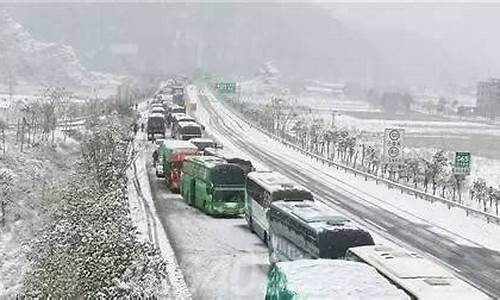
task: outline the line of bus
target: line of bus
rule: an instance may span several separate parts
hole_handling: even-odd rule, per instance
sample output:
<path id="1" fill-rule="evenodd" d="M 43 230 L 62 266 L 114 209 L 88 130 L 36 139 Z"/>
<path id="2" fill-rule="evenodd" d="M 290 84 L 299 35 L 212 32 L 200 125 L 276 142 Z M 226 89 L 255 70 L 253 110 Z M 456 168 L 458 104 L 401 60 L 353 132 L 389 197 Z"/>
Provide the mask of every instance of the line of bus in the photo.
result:
<path id="1" fill-rule="evenodd" d="M 245 179 L 243 171 L 238 165 L 231 164 L 220 158 L 212 156 L 193 156 L 186 159 L 183 165 L 183 172 L 181 189 L 181 193 L 183 197 L 188 204 L 196 207 L 210 215 L 225 216 L 238 216 L 242 214 L 245 201 Z"/>
<path id="2" fill-rule="evenodd" d="M 277 172 L 271 171 L 257 171 L 248 173 L 246 183 L 247 199 L 245 207 L 245 217 L 251 231 L 254 232 L 266 243 L 268 242 L 268 223 L 266 213 L 271 203 L 278 200 L 293 201 L 306 200 L 313 201 L 313 196 L 310 191 L 294 182 L 288 178 Z"/>
<path id="3" fill-rule="evenodd" d="M 365 263 L 370 265 L 399 288 L 403 290 L 413 299 L 426 300 L 449 299 L 458 300 L 462 299 L 475 300 L 490 299 L 489 297 L 467 283 L 458 278 L 448 271 L 443 267 L 432 261 L 423 257 L 417 253 L 397 246 L 372 245 L 368 246 L 354 247 L 347 250 L 346 259 Z"/>
<path id="4" fill-rule="evenodd" d="M 290 261 L 307 258 L 323 258 L 336 259 L 343 258 L 347 250 L 352 247 L 368 245 L 375 245 L 372 236 L 365 230 L 355 225 L 346 217 L 320 202 L 306 201 L 276 201 L 271 204 L 267 213 L 269 225 L 269 250 L 271 262 L 282 261 Z"/>

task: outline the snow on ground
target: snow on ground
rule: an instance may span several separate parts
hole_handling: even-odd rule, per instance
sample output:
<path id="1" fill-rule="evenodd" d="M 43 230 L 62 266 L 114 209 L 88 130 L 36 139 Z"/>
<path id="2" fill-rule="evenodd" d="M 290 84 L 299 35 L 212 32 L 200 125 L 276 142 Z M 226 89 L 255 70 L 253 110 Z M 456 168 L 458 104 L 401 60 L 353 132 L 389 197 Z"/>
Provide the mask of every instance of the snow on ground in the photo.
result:
<path id="1" fill-rule="evenodd" d="M 13 203 L 6 205 L 7 226 L 0 227 L 0 299 L 14 299 L 22 287 L 23 276 L 28 267 L 24 253 L 23 244 L 32 239 L 33 235 L 37 233 L 43 223 L 41 211 L 49 208 L 51 204 L 49 196 L 42 195 L 50 195 L 53 185 L 57 183 L 58 178 L 63 178 L 71 169 L 71 163 L 80 155 L 79 143 L 70 137 L 65 140 L 59 130 L 55 137 L 55 147 L 44 146 L 32 147 L 25 146 L 24 151 L 20 152 L 19 145 L 14 143 L 15 139 L 15 131 L 6 131 L 6 154 L 1 154 L 0 169 L 7 170 L 14 175 L 14 195 Z"/>
<path id="2" fill-rule="evenodd" d="M 198 209 L 187 205 L 180 195 L 174 194 L 167 190 L 163 179 L 156 179 L 156 203 L 161 218 L 169 233 L 169 237 L 194 299 L 264 299 L 268 261 L 268 254 L 264 244 L 260 241 L 258 237 L 250 232 L 244 218 L 215 218 L 207 215 Z"/>
<path id="3" fill-rule="evenodd" d="M 162 256 L 166 260 L 167 278 L 167 282 L 164 282 L 164 289 L 165 295 L 159 296 L 176 299 L 190 299 L 191 295 L 188 288 L 181 270 L 179 266 L 174 252 L 170 243 L 168 235 L 161 222 L 153 200 L 149 177 L 146 167 L 146 161 L 152 151 L 152 145 L 148 143 L 145 132 L 139 132 L 134 143 L 134 149 L 138 151 L 132 165 L 127 172 L 129 180 L 128 184 L 129 194 L 129 204 L 132 221 L 137 227 L 138 235 L 139 239 L 150 242 L 160 249 Z M 139 109 L 144 109 L 145 106 L 144 102 Z"/>
<path id="4" fill-rule="evenodd" d="M 252 142 L 266 145 L 267 149 L 272 149 L 274 153 L 279 154 L 280 158 L 297 164 L 312 174 L 317 174 L 319 178 L 330 181 L 332 185 L 340 187 L 350 194 L 356 195 L 363 194 L 357 200 L 376 206 L 381 207 L 414 222 L 428 225 L 431 230 L 440 233 L 444 230 L 454 237 L 457 243 L 480 245 L 500 252 L 500 226 L 486 222 L 481 219 L 473 217 L 466 217 L 464 210 L 457 208 L 448 209 L 446 205 L 437 202 L 431 203 L 407 194 L 401 194 L 400 190 L 389 189 L 383 184 L 378 185 L 373 181 L 366 181 L 362 178 L 343 171 L 327 167 L 299 153 L 292 150 L 264 135 L 256 129 L 251 127 L 234 115 L 224 106 L 216 101 L 211 103 L 216 106 L 217 110 L 229 115 L 239 121 L 232 126 L 243 126 L 247 137 Z M 208 97 L 215 99 L 210 92 L 205 91 Z"/>
<path id="5" fill-rule="evenodd" d="M 335 118 L 336 125 L 340 127 L 353 128 L 368 132 L 383 132 L 385 128 L 395 127 L 404 128 L 407 133 L 432 134 L 440 133 L 443 134 L 461 134 L 465 133 L 470 134 L 492 134 L 490 135 L 500 136 L 500 127 L 493 125 L 476 122 L 462 121 L 436 121 L 428 120 L 424 121 L 414 120 L 401 120 L 371 119 L 359 118 L 342 113 Z M 331 120 L 331 112 L 323 113 L 322 116 L 327 122 Z"/>

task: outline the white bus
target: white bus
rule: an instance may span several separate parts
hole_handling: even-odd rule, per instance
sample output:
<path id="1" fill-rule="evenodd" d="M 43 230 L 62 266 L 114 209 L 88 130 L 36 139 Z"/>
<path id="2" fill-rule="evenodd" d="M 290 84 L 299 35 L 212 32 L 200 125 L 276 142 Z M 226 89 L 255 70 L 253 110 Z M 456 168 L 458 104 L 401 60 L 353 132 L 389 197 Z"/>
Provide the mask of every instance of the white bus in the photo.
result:
<path id="1" fill-rule="evenodd" d="M 280 262 L 271 266 L 268 275 L 266 294 L 265 299 L 336 299 L 377 300 L 381 299 L 386 300 L 408 300 L 411 298 L 391 283 L 373 268 L 366 264 L 350 261 L 326 259 L 303 259 L 291 262 Z"/>
<path id="2" fill-rule="evenodd" d="M 313 196 L 311 192 L 305 188 L 292 181 L 288 178 L 279 173 L 271 171 L 256 171 L 248 173 L 246 187 L 247 195 L 247 199 L 245 207 L 245 217 L 251 231 L 254 232 L 266 243 L 268 242 L 268 223 L 266 217 L 266 213 L 271 202 L 281 200 L 289 201 L 308 200 L 313 201 Z"/>
<path id="3" fill-rule="evenodd" d="M 370 233 L 356 225 L 349 219 L 333 209 L 320 202 L 304 201 L 276 201 L 271 204 L 267 213 L 267 218 L 269 226 L 269 259 L 271 263 L 282 261 L 291 261 L 312 258 L 343 259 L 348 248 L 375 244 Z"/>
<path id="4" fill-rule="evenodd" d="M 416 253 L 400 247 L 395 246 L 391 247 L 381 245 L 367 246 L 355 247 L 348 249 L 345 259 L 367 263 L 373 267 L 380 273 L 408 294 L 412 299 L 425 300 L 436 300 L 440 299 L 449 300 L 462 300 L 490 299 L 489 297 L 467 283 L 458 278 L 437 263 L 423 257 Z"/>

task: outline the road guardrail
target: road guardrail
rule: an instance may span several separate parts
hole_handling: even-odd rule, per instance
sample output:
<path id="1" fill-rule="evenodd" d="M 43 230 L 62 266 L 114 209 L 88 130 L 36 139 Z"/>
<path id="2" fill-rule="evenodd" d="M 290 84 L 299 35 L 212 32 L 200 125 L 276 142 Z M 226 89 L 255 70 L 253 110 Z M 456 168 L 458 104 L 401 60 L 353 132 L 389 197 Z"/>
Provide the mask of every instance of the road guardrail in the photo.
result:
<path id="1" fill-rule="evenodd" d="M 321 162 L 329 166 L 334 166 L 338 169 L 340 168 L 357 176 L 363 176 L 366 180 L 370 179 L 375 181 L 376 183 L 380 182 L 386 184 L 390 188 L 397 188 L 406 193 L 431 202 L 439 202 L 447 205 L 447 208 L 456 207 L 464 210 L 467 216 L 472 215 L 478 216 L 484 218 L 489 223 L 491 222 L 500 225 L 500 216 L 496 215 L 449 200 L 438 196 L 432 195 L 414 188 L 410 187 L 370 173 L 356 169 L 334 161 L 325 158 L 317 154 L 304 149 L 270 132 L 259 125 L 247 119 L 243 114 L 232 107 L 224 103 L 224 101 L 220 101 L 224 105 L 232 112 L 245 122 L 262 133 L 283 144 L 288 147 L 297 151 L 304 155 Z"/>

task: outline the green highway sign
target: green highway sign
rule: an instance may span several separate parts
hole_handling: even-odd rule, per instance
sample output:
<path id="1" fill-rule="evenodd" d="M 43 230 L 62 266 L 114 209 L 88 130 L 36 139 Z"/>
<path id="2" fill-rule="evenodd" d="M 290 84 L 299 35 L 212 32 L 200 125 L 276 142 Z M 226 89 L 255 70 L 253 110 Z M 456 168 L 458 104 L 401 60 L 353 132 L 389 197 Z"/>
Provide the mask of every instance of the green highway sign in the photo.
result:
<path id="1" fill-rule="evenodd" d="M 471 156 L 470 152 L 456 152 L 455 154 L 455 158 L 453 168 L 453 173 L 456 175 L 470 175 Z"/>
<path id="2" fill-rule="evenodd" d="M 236 93 L 237 86 L 235 82 L 219 82 L 217 83 L 216 84 L 216 89 L 221 93 Z"/>

